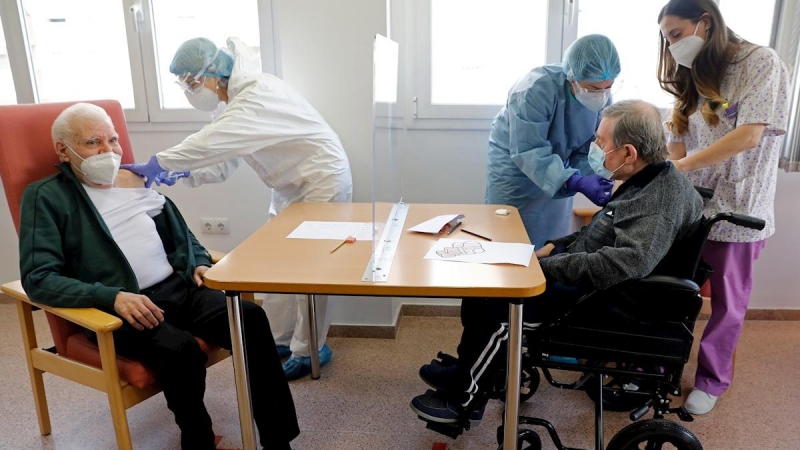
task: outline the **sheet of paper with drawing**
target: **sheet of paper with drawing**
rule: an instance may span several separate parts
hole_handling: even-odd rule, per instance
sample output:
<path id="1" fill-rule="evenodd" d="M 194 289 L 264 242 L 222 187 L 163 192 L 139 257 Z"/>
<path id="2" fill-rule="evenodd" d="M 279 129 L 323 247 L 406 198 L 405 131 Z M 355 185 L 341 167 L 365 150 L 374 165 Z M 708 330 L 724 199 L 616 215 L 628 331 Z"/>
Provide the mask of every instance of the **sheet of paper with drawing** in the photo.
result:
<path id="1" fill-rule="evenodd" d="M 464 214 L 449 214 L 447 215 L 440 215 L 412 227 L 408 229 L 408 231 L 437 234 L 443 231 L 445 226 L 448 225 L 455 226 L 460 220 L 464 218 Z"/>
<path id="2" fill-rule="evenodd" d="M 351 236 L 355 237 L 357 241 L 371 241 L 373 237 L 372 232 L 372 222 L 339 222 L 317 221 L 304 221 L 287 236 L 287 238 L 298 239 L 319 239 L 342 240 L 346 239 Z"/>
<path id="3" fill-rule="evenodd" d="M 493 242 L 440 238 L 426 255 L 425 259 L 433 260 L 488 264 L 500 264 L 504 263 L 520 265 L 528 267 L 534 251 L 534 246 L 529 244 Z"/>

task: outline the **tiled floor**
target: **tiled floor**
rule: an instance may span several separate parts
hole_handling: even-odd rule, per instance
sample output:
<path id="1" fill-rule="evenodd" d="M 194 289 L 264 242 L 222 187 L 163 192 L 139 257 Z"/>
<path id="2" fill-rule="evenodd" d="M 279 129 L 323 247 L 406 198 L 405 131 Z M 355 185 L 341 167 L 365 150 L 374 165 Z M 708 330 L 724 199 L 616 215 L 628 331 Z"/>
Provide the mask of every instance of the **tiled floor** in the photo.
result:
<path id="1" fill-rule="evenodd" d="M 495 429 L 500 422 L 501 404 L 492 401 L 482 423 L 454 441 L 426 429 L 408 407 L 410 399 L 427 388 L 417 376 L 418 367 L 432 358 L 438 349 L 453 352 L 461 329 L 457 318 L 405 317 L 396 340 L 331 338 L 334 357 L 319 381 L 303 380 L 291 384 L 303 434 L 292 443 L 296 450 L 430 449 L 435 442 L 446 442 L 448 450 L 494 449 Z M 713 412 L 686 425 L 697 434 L 706 449 L 800 450 L 800 383 L 797 375 L 800 371 L 800 322 L 748 321 L 738 353 L 735 383 Z M 46 376 L 53 433 L 45 438 L 39 435 L 14 306 L 0 303 L 0 377 L 4 381 L 0 393 L 0 449 L 116 449 L 105 397 L 100 393 L 56 377 Z M 593 403 L 581 392 L 560 391 L 544 383 L 534 397 L 523 406 L 523 414 L 540 416 L 553 421 L 567 446 L 589 448 L 593 447 Z M 135 449 L 178 449 L 178 431 L 160 395 L 127 411 Z M 224 435 L 223 447 L 240 446 L 231 364 L 226 361 L 210 369 L 206 399 L 217 433 Z M 625 413 L 606 414 L 606 440 L 629 422 Z M 49 338 L 44 318 L 37 312 L 40 339 L 46 346 Z M 685 390 L 692 386 L 693 364 L 686 368 Z M 543 448 L 554 449 L 549 442 Z"/>

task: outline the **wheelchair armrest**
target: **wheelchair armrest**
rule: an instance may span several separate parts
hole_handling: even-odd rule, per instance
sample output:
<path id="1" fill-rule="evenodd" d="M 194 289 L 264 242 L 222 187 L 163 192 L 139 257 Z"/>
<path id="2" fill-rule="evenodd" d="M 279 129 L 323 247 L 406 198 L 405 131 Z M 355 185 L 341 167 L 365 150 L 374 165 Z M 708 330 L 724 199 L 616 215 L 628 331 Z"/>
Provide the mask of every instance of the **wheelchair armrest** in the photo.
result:
<path id="1" fill-rule="evenodd" d="M 695 292 L 699 291 L 699 286 L 694 282 L 692 280 L 663 275 L 652 275 L 644 278 L 630 281 L 620 287 L 624 289 L 644 289 L 648 290 L 653 289 L 669 289 L 675 291 L 686 291 Z"/>
<path id="2" fill-rule="evenodd" d="M 695 321 L 702 305 L 702 300 L 699 294 L 700 287 L 692 280 L 664 275 L 652 275 L 641 279 L 633 280 L 621 284 L 607 291 L 618 307 L 632 317 L 643 320 L 678 322 L 686 323 Z"/>

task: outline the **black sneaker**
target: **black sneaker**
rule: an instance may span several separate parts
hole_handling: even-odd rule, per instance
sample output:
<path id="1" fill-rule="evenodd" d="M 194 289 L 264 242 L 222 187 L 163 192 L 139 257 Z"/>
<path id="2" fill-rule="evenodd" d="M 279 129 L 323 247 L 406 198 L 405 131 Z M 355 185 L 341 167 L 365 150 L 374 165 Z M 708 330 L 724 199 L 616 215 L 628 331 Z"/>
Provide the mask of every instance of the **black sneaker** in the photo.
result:
<path id="1" fill-rule="evenodd" d="M 463 407 L 458 403 L 448 399 L 446 395 L 441 391 L 427 390 L 425 394 L 415 397 L 411 403 L 411 409 L 419 416 L 424 419 L 432 422 L 445 423 L 457 423 L 459 418 L 459 414 L 463 411 Z M 476 422 L 481 420 L 485 410 L 487 399 L 481 399 L 477 408 L 470 416 L 470 421 Z"/>
<path id="2" fill-rule="evenodd" d="M 427 384 L 435 389 L 450 389 L 454 384 L 456 377 L 456 365 L 449 366 L 443 365 L 437 360 L 433 360 L 430 364 L 426 364 L 420 367 L 419 372 L 420 378 Z"/>

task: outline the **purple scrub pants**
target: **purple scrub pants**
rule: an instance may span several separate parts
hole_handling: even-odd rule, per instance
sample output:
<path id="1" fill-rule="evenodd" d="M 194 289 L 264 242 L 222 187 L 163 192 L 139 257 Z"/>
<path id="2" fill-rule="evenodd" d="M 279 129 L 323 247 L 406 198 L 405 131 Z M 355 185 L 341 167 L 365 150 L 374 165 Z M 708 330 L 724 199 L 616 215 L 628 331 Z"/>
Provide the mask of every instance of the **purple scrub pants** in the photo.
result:
<path id="1" fill-rule="evenodd" d="M 701 339 L 695 384 L 696 388 L 714 396 L 718 396 L 725 392 L 729 386 L 733 375 L 733 357 L 743 325 L 753 283 L 753 265 L 765 245 L 766 239 L 755 242 L 744 243 L 707 241 L 703 251 L 703 259 L 714 269 L 710 279 L 712 293 L 711 298 L 712 313 Z"/>

